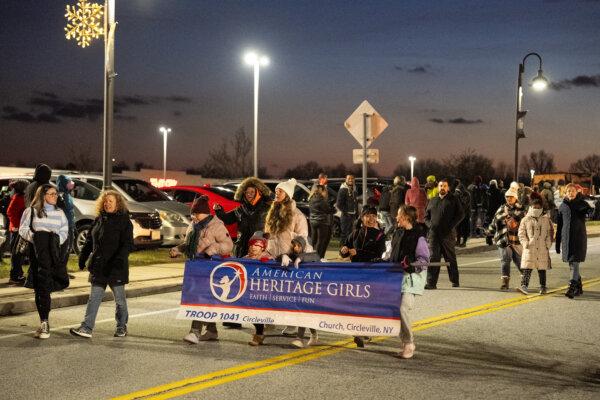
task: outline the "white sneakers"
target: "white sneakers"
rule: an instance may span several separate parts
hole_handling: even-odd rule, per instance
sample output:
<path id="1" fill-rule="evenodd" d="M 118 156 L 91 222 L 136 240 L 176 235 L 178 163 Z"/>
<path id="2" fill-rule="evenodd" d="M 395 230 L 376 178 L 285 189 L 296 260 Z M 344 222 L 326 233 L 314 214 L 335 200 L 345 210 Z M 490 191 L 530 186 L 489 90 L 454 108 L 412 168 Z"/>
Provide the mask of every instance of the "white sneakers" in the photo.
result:
<path id="1" fill-rule="evenodd" d="M 47 321 L 43 321 L 40 326 L 36 331 L 34 335 L 35 338 L 42 339 L 47 339 L 50 337 L 50 333 L 49 324 Z"/>
<path id="2" fill-rule="evenodd" d="M 299 339 L 296 339 L 291 342 L 291 345 L 297 348 L 302 348 L 304 347 L 304 343 L 303 340 Z"/>
<path id="3" fill-rule="evenodd" d="M 314 336 L 312 333 L 308 341 L 307 346 L 314 346 L 318 344 L 318 333 L 315 332 Z"/>
<path id="4" fill-rule="evenodd" d="M 398 355 L 399 357 L 403 359 L 409 359 L 413 357 L 414 353 L 416 347 L 414 343 L 405 343 L 403 349 Z"/>
<path id="5" fill-rule="evenodd" d="M 200 335 L 200 332 L 196 330 L 191 330 L 183 339 L 184 341 L 193 344 L 197 344 L 201 341 L 209 341 L 218 340 L 218 332 L 212 332 L 207 330 L 205 333 Z"/>

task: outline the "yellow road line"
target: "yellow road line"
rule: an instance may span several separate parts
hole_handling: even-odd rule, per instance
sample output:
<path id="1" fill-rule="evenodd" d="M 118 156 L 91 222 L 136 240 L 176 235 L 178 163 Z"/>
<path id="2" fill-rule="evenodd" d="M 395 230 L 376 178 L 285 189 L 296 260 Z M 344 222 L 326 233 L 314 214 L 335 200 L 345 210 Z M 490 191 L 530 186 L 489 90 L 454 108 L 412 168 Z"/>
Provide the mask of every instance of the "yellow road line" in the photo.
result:
<path id="1" fill-rule="evenodd" d="M 288 353 L 278 356 L 201 375 L 138 391 L 117 397 L 112 400 L 123 400 L 144 399 L 149 400 L 168 399 L 257 375 L 331 355 L 356 347 L 351 338 L 325 345 L 317 346 Z M 568 287 L 564 286 L 549 291 L 547 295 L 541 296 L 537 294 L 514 297 L 473 307 L 434 317 L 421 320 L 413 324 L 413 331 L 420 331 L 447 324 L 461 320 L 544 299 L 551 298 L 550 294 L 560 292 Z M 585 281 L 583 286 L 588 287 L 600 284 L 600 277 Z M 373 340 L 379 342 L 389 339 L 389 337 L 380 337 Z"/>

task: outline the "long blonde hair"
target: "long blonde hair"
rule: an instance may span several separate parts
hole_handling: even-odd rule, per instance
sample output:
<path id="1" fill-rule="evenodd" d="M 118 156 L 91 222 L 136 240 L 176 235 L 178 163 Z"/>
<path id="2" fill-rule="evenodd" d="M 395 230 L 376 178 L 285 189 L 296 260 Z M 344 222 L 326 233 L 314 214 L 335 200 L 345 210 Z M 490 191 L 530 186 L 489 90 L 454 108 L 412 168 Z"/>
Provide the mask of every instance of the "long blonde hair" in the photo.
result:
<path id="1" fill-rule="evenodd" d="M 128 213 L 128 209 L 125 200 L 122 195 L 118 192 L 114 190 L 103 190 L 100 195 L 96 202 L 96 215 L 99 216 L 104 210 L 104 202 L 107 196 L 111 196 L 115 197 L 116 203 L 116 212 Z"/>
<path id="2" fill-rule="evenodd" d="M 282 202 L 273 201 L 266 217 L 265 224 L 265 231 L 273 235 L 276 235 L 286 230 L 293 222 L 293 214 L 292 201 L 287 194 L 285 198 Z"/>

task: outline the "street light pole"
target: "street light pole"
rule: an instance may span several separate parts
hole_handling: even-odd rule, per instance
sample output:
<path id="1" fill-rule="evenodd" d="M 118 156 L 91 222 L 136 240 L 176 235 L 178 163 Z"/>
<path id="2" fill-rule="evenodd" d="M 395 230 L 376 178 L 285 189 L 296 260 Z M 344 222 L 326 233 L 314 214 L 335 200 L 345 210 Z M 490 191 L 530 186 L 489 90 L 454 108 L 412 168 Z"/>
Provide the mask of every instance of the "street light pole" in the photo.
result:
<path id="1" fill-rule="evenodd" d="M 531 186 L 533 189 L 533 183 L 535 174 L 535 170 L 534 169 L 530 169 L 531 182 Z"/>
<path id="2" fill-rule="evenodd" d="M 417 159 L 413 156 L 409 156 L 409 159 L 411 167 L 411 181 L 414 176 L 414 164 L 416 160 Z"/>
<path id="3" fill-rule="evenodd" d="M 161 127 L 160 126 L 159 130 L 163 135 L 163 142 L 164 146 L 163 147 L 163 186 L 166 186 L 166 181 L 167 159 L 167 137 L 170 132 L 171 132 L 171 128 Z"/>
<path id="4" fill-rule="evenodd" d="M 246 64 L 253 66 L 254 72 L 254 135 L 253 158 L 253 175 L 258 178 L 258 104 L 259 86 L 260 66 L 266 66 L 270 63 L 268 57 L 264 56 L 260 56 L 254 52 L 248 52 L 244 58 Z"/>
<path id="5" fill-rule="evenodd" d="M 112 184 L 112 145 L 114 114 L 114 82 L 116 75 L 114 68 L 114 48 L 116 23 L 115 20 L 115 0 L 105 0 L 104 36 L 105 40 L 104 86 L 104 116 L 103 139 L 103 185 L 104 189 L 110 188 Z"/>
<path id="6" fill-rule="evenodd" d="M 528 111 L 522 109 L 522 103 L 523 93 L 522 80 L 524 69 L 526 59 L 531 56 L 536 56 L 539 61 L 538 75 L 534 78 L 532 86 L 536 90 L 542 90 L 546 88 L 548 83 L 547 79 L 543 76 L 542 69 L 542 58 L 538 53 L 532 52 L 527 54 L 519 65 L 517 85 L 516 119 L 515 145 L 514 182 L 518 182 L 519 154 L 519 140 L 525 138 L 524 127 L 524 118 Z"/>

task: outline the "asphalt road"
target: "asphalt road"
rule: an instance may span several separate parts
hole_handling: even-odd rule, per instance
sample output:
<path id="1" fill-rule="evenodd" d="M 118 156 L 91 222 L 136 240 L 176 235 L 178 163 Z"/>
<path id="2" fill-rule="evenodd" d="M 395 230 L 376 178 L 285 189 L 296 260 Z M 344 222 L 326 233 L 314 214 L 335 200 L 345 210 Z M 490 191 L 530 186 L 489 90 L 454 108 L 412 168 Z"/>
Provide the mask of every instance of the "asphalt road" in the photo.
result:
<path id="1" fill-rule="evenodd" d="M 395 358 L 400 342 L 395 338 L 369 343 L 365 349 L 356 349 L 346 337 L 321 333 L 322 346 L 301 350 L 291 349 L 289 340 L 272 331 L 264 346 L 256 348 L 246 345 L 252 331 L 249 326 L 241 330 L 220 329 L 220 341 L 187 346 L 181 339 L 189 328 L 189 322 L 175 319 L 180 293 L 172 293 L 130 299 L 130 336 L 114 339 L 114 303 L 107 303 L 102 306 L 92 340 L 73 338 L 67 328 L 79 325 L 84 313 L 84 305 L 51 312 L 52 337 L 44 341 L 33 339 L 30 333 L 38 326 L 37 314 L 0 318 L 0 399 L 105 399 L 147 390 L 125 398 L 248 399 L 269 398 L 300 399 L 336 399 L 369 398 L 385 399 L 474 398 L 600 399 L 600 278 L 600 256 L 599 238 L 589 240 L 589 259 L 581 268 L 584 281 L 592 280 L 582 297 L 570 301 L 563 294 L 564 290 L 544 296 L 523 296 L 514 291 L 500 293 L 499 265 L 495 251 L 460 257 L 461 287 L 452 289 L 443 270 L 438 288 L 418 298 L 415 312 L 417 353 L 412 361 Z M 549 272 L 550 289 L 564 286 L 568 279 L 568 268 L 553 254 L 554 269 Z M 537 277 L 534 273 L 530 287 L 537 288 Z"/>

